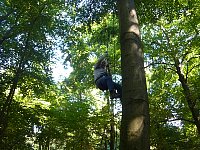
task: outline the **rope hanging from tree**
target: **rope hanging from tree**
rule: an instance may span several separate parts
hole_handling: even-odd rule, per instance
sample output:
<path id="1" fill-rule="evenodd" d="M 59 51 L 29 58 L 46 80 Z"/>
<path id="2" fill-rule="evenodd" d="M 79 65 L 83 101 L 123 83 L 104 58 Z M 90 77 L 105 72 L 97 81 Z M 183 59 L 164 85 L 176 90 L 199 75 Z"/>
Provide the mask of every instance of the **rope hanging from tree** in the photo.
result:
<path id="1" fill-rule="evenodd" d="M 106 28 L 107 30 L 107 34 L 106 47 L 106 49 L 107 47 L 106 52 L 108 55 L 109 56 L 108 50 L 109 50 L 110 37 L 111 33 L 110 35 L 109 25 L 108 24 Z M 114 71 L 113 69 L 114 73 L 116 70 L 116 61 L 115 63 L 116 57 L 116 53 L 115 40 L 113 43 L 113 49 L 114 53 L 113 58 L 113 62 L 114 66 L 113 64 Z M 114 38 L 114 10 L 112 10 L 112 37 L 110 38 Z M 108 57 L 107 59 L 108 65 L 107 66 L 107 70 L 109 75 L 111 76 L 112 75 L 110 69 L 110 64 L 109 66 L 110 62 Z M 116 81 L 116 76 L 115 79 Z"/>

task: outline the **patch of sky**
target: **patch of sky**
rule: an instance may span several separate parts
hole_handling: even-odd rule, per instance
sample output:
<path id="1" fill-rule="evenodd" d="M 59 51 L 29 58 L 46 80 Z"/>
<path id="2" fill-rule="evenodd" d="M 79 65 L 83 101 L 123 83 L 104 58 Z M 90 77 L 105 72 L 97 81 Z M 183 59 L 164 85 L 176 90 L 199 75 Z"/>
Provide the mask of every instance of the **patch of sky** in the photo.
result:
<path id="1" fill-rule="evenodd" d="M 68 48 L 65 43 L 63 38 L 57 36 L 54 38 L 49 35 L 47 35 L 47 40 L 51 42 L 52 44 L 53 54 L 51 62 L 52 62 L 51 66 L 52 70 L 52 75 L 55 82 L 60 82 L 64 80 L 65 78 L 69 77 L 70 74 L 73 70 L 73 68 L 71 67 L 69 62 L 65 62 L 66 54 L 65 56 L 63 52 Z"/>
<path id="2" fill-rule="evenodd" d="M 63 54 L 60 50 L 56 50 L 55 55 L 56 58 L 54 60 L 54 64 L 52 66 L 53 74 L 52 74 L 55 81 L 58 82 L 62 81 L 66 78 L 69 77 L 70 73 L 73 71 L 73 68 L 71 67 L 69 62 L 68 61 L 65 65 L 64 62 L 65 61 L 63 57 L 62 58 Z"/>

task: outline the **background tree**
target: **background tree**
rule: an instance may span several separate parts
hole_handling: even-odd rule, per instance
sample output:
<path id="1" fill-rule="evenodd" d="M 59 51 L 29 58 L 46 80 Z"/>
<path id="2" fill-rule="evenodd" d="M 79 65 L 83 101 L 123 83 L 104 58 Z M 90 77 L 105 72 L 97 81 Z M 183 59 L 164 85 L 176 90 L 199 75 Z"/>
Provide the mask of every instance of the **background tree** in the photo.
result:
<path id="1" fill-rule="evenodd" d="M 143 37 L 144 44 L 147 51 L 147 58 L 150 68 L 148 68 L 151 73 L 149 92 L 151 104 L 150 110 L 152 118 L 152 131 L 156 131 L 160 132 L 152 135 L 156 137 L 152 138 L 152 142 L 158 145 L 154 147 L 170 147 L 170 145 L 161 146 L 160 141 L 162 139 L 166 141 L 167 140 L 172 144 L 179 149 L 192 148 L 197 149 L 199 141 L 197 140 L 192 144 L 192 139 L 197 137 L 199 125 L 198 119 L 199 113 L 196 109 L 199 109 L 199 95 L 197 91 L 200 87 L 196 85 L 199 83 L 198 75 L 199 69 L 199 44 L 197 43 L 199 32 L 198 24 L 196 21 L 199 15 L 195 13 L 199 11 L 197 5 L 199 1 L 194 2 L 196 3 L 183 3 L 183 4 L 176 2 L 177 7 L 180 11 L 174 17 L 172 22 L 172 17 L 164 16 L 156 23 L 147 25 L 144 26 Z M 174 136 L 171 133 L 170 139 L 166 136 L 169 132 L 175 134 L 179 133 L 179 138 L 171 141 Z M 164 131 L 166 135 L 163 137 L 163 129 L 168 129 Z M 156 138 L 159 134 L 161 138 Z M 176 125 L 177 121 L 181 124 Z M 178 126 L 178 128 L 174 126 Z"/>
<path id="2" fill-rule="evenodd" d="M 3 149 L 5 145 L 9 149 L 14 149 L 19 146 L 23 146 L 23 143 L 18 144 L 17 139 L 28 134 L 33 130 L 17 134 L 22 130 L 19 125 L 17 129 L 13 125 L 19 121 L 19 122 L 23 123 L 24 119 L 30 120 L 24 122 L 24 126 L 28 129 L 32 129 L 32 117 L 29 110 L 28 111 L 24 109 L 20 102 L 15 99 L 16 93 L 20 94 L 24 99 L 29 98 L 36 99 L 38 100 L 52 84 L 50 65 L 52 56 L 53 42 L 47 38 L 53 34 L 53 32 L 48 32 L 57 26 L 53 25 L 55 11 L 50 12 L 50 8 L 57 8 L 60 4 L 54 1 L 56 3 L 39 1 L 40 2 L 30 1 L 1 1 L 1 7 L 3 11 L 1 14 L 1 26 L 0 49 L 1 53 L 0 55 L 1 59 L 0 63 L 1 65 L 0 69 L 1 75 L 0 81 L 1 89 L 1 94 L 0 127 L 1 145 Z M 26 117 L 22 116 L 28 113 Z M 21 139 L 25 142 L 25 138 Z M 28 146 L 24 143 L 24 147 Z"/>
<path id="3" fill-rule="evenodd" d="M 191 113 L 197 108 L 198 110 L 198 101 L 199 97 L 196 90 L 199 88 L 197 84 L 199 81 L 198 77 L 199 63 L 198 49 L 196 46 L 196 37 L 189 34 L 194 34 L 192 32 L 185 34 L 185 30 L 180 28 L 184 22 L 178 20 L 176 23 L 176 29 L 173 29 L 173 33 L 172 31 L 169 39 L 175 39 L 170 41 L 170 45 L 174 45 L 173 46 L 172 50 L 164 41 L 169 41 L 164 38 L 163 37 L 163 41 L 155 42 L 158 41 L 157 37 L 161 34 L 166 34 L 162 31 L 167 29 L 162 29 L 158 26 L 158 31 L 155 31 L 154 40 L 152 37 L 150 46 L 153 51 L 149 52 L 151 60 L 148 61 L 152 63 L 153 67 L 151 70 L 152 74 L 150 88 L 151 86 L 150 95 L 152 102 L 152 107 L 151 105 L 153 115 L 152 120 L 158 123 L 159 121 L 165 124 L 169 124 L 166 122 L 172 120 L 180 120 L 182 125 L 180 126 L 185 126 L 189 125 L 191 129 L 194 125 L 198 128 L 199 123 L 195 123 L 194 119 L 199 115 L 197 110 L 195 114 Z M 182 84 L 188 85 L 187 91 L 189 92 L 192 99 L 189 99 L 189 105 L 191 102 L 195 105 L 188 107 L 188 96 L 185 92 L 184 88 Z M 156 117 L 157 116 L 155 110 L 165 110 L 158 115 L 161 117 Z M 172 26 L 166 25 L 168 26 L 167 31 L 175 27 L 173 23 Z M 180 77 L 184 78 L 184 80 L 179 80 Z M 163 54 L 164 56 L 157 54 L 159 53 Z M 155 105 L 154 101 L 157 101 L 157 104 Z M 181 137 L 184 139 L 188 138 L 187 137 Z M 191 64 L 190 61 L 195 61 Z M 194 135 L 196 130 L 193 130 Z M 182 23 L 179 27 L 180 21 Z M 179 64 L 177 68 L 177 61 Z M 152 97 L 158 97 L 156 99 Z M 196 117 L 193 117 L 196 113 Z M 180 30 L 182 32 L 180 35 Z M 191 45 L 195 45 L 194 47 Z M 180 75 L 180 71 L 182 72 Z M 153 118 L 155 117 L 155 121 Z M 154 123 L 151 124 L 154 125 Z"/>
<path id="4" fill-rule="evenodd" d="M 112 102 L 106 99 L 107 95 L 96 89 L 93 82 L 93 66 L 96 59 L 105 51 L 109 52 L 112 73 L 115 81 L 120 83 L 121 73 L 121 60 L 118 13 L 116 1 L 112 0 L 106 1 L 81 0 L 55 1 L 32 0 L 28 1 L 14 0 L 16 1 L 2 1 L 0 5 L 1 9 L 0 16 L 0 95 L 1 125 L 1 140 L 0 149 L 96 149 L 119 149 L 119 134 L 121 115 L 121 104 L 117 101 Z M 134 1 L 142 30 L 141 38 L 144 43 L 146 74 L 150 104 L 151 126 L 151 149 L 199 149 L 198 131 L 183 91 L 184 91 L 177 72 L 179 68 L 187 85 L 194 105 L 193 109 L 198 116 L 199 99 L 199 0 L 188 1 L 180 0 L 153 0 Z M 74 71 L 60 83 L 52 81 L 52 65 L 56 59 L 60 61 L 56 54 L 58 50 L 63 52 L 64 65 L 67 69 L 69 63 Z M 113 126 L 115 130 L 115 137 L 113 133 Z M 123 53 L 123 62 L 126 60 Z M 112 109 L 114 103 L 114 114 Z"/>

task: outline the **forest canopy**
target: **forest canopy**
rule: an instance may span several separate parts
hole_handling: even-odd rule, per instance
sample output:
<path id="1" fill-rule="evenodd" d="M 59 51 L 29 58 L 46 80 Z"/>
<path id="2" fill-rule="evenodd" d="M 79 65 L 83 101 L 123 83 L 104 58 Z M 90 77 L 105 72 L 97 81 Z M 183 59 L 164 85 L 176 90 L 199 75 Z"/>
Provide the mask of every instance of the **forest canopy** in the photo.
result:
<path id="1" fill-rule="evenodd" d="M 0 86 L 0 149 L 16 150 L 45 149 L 69 149 L 83 150 L 119 149 L 120 140 L 120 124 L 122 112 L 120 100 L 110 100 L 108 92 L 102 92 L 95 87 L 93 76 L 93 67 L 97 59 L 107 51 L 109 55 L 110 68 L 114 81 L 121 84 L 121 59 L 119 25 L 119 12 L 117 8 L 117 2 L 113 0 L 38 0 L 1 0 L 0 5 Z M 144 53 L 144 62 L 150 111 L 150 149 L 192 149 L 197 150 L 200 146 L 200 74 L 200 0 L 143 0 L 135 2 L 140 27 L 142 46 Z M 58 58 L 57 51 L 62 53 L 63 65 L 66 69 L 72 67 L 73 71 L 61 81 L 57 82 L 53 77 L 53 66 Z"/>

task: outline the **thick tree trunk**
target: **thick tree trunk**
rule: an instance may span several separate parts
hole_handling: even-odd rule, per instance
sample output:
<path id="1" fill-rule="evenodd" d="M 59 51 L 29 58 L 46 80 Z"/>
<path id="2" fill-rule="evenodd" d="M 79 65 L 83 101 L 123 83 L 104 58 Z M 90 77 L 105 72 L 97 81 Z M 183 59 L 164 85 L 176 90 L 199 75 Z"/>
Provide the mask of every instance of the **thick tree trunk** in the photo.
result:
<path id="1" fill-rule="evenodd" d="M 149 138 L 149 110 L 148 99 L 147 95 L 146 82 L 144 68 L 144 61 L 143 54 L 140 37 L 138 21 L 136 14 L 136 10 L 135 9 L 133 0 L 119 0 L 119 5 L 118 3 L 119 8 L 120 28 L 121 51 L 122 59 L 122 102 L 122 120 L 121 124 L 120 147 L 121 150 L 146 150 L 150 149 Z"/>

